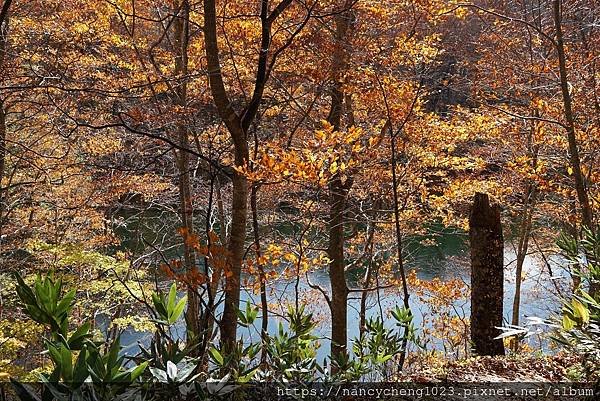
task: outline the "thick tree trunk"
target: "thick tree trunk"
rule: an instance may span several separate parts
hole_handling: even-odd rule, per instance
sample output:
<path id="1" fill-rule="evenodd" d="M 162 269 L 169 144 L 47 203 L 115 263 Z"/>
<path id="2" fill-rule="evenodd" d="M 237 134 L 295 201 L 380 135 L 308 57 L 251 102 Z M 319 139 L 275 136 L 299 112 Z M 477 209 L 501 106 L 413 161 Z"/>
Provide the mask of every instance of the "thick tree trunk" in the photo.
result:
<path id="1" fill-rule="evenodd" d="M 10 7 L 12 2 L 12 0 L 5 0 L 0 11 L 0 30 L 6 30 L 7 32 L 7 26 L 5 26 L 5 22 L 8 20 Z M 2 32 L 3 37 L 3 33 L 5 32 Z M 4 37 L 3 38 L 4 41 Z"/>
<path id="2" fill-rule="evenodd" d="M 229 262 L 228 271 L 225 271 L 225 302 L 221 325 L 221 341 L 223 349 L 231 349 L 235 343 L 237 331 L 237 311 L 239 307 L 240 293 L 240 283 L 246 235 L 247 206 L 248 192 L 248 185 L 247 180 L 243 175 L 236 172 L 233 178 L 232 211 L 232 217 L 231 232 L 228 249 L 229 253 Z M 236 165 L 240 166 L 243 164 L 236 161 Z"/>
<path id="3" fill-rule="evenodd" d="M 501 333 L 497 327 L 503 326 L 503 278 L 504 268 L 503 251 L 504 247 L 502 229 L 500 218 L 500 209 L 498 205 L 490 205 L 488 194 L 476 193 L 469 220 L 470 226 L 471 274 L 471 339 L 476 355 L 504 355 L 504 348 L 502 339 L 493 339 Z"/>
<path id="4" fill-rule="evenodd" d="M 346 353 L 347 341 L 347 308 L 348 288 L 345 275 L 344 250 L 344 214 L 346 206 L 347 190 L 338 177 L 330 184 L 330 211 L 328 256 L 330 260 L 329 271 L 329 275 L 331 286 L 331 322 L 332 326 L 331 343 L 331 354 L 333 358 L 340 356 Z"/>
<path id="5" fill-rule="evenodd" d="M 247 180 L 244 175 L 236 171 L 232 179 L 232 214 L 231 233 L 228 246 L 229 256 L 229 265 L 225 274 L 225 303 L 221 323 L 221 338 L 222 348 L 231 349 L 236 341 L 237 327 L 237 311 L 239 306 L 240 292 L 240 279 L 246 233 L 248 186 Z M 249 154 L 246 133 L 243 127 L 248 125 L 244 124 L 233 108 L 226 91 L 220 66 L 218 42 L 215 0 L 204 0 L 204 37 L 208 74 L 212 97 L 221 118 L 229 131 L 234 147 L 234 163 L 236 167 L 242 167 L 247 163 Z"/>

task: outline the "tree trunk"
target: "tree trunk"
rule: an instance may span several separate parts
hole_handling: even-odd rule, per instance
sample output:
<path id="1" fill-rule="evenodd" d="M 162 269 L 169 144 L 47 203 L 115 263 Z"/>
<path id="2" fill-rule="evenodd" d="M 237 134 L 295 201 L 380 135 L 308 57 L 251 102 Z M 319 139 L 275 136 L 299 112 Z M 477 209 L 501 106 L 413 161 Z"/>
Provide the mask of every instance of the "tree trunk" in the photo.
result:
<path id="1" fill-rule="evenodd" d="M 470 227 L 471 273 L 471 339 L 476 355 L 504 355 L 504 348 L 502 339 L 493 339 L 501 333 L 497 327 L 503 326 L 503 276 L 504 270 L 503 249 L 504 245 L 500 217 L 500 207 L 496 205 L 490 205 L 488 194 L 476 193 L 469 220 Z"/>
<path id="2" fill-rule="evenodd" d="M 5 27 L 5 22 L 7 22 L 9 15 L 9 11 L 12 1 L 13 0 L 5 0 L 3 4 L 2 8 L 0 11 L 0 31 L 2 31 L 1 36 L 2 34 L 2 40 L 5 40 L 5 36 L 4 32 L 7 32 L 8 28 L 8 26 L 7 28 L 8 22 Z"/>
<path id="3" fill-rule="evenodd" d="M 231 349 L 236 341 L 237 327 L 237 311 L 239 306 L 240 292 L 240 279 L 246 233 L 248 186 L 246 177 L 235 170 L 232 180 L 232 216 L 231 233 L 228 246 L 229 258 L 229 265 L 225 274 L 225 303 L 221 323 L 221 344 L 224 349 Z M 249 154 L 246 133 L 243 128 L 244 124 L 233 108 L 226 91 L 220 66 L 218 42 L 215 0 L 204 0 L 204 37 L 209 83 L 213 99 L 220 116 L 228 130 L 234 147 L 234 163 L 236 167 L 242 167 L 247 163 Z"/>
<path id="4" fill-rule="evenodd" d="M 217 215 L 219 227 L 219 240 L 224 247 L 227 243 L 227 234 L 224 205 L 222 194 L 223 186 L 221 181 L 221 177 L 217 175 L 216 180 L 217 190 L 216 188 L 217 206 Z M 213 270 L 210 285 L 210 289 L 213 299 L 217 298 L 216 297 L 220 282 L 221 282 L 222 270 L 220 265 Z M 212 322 L 209 326 L 212 328 Z"/>
<path id="5" fill-rule="evenodd" d="M 5 175 L 6 159 L 6 112 L 4 108 L 4 99 L 0 99 L 0 242 L 2 237 L 4 221 L 4 214 L 7 194 L 2 186 L 2 181 Z M 4 64 L 7 52 L 7 43 L 9 12 L 9 10 L 12 0 L 5 0 L 2 8 L 0 11 L 0 74 L 4 77 Z"/>
<path id="6" fill-rule="evenodd" d="M 554 17 L 554 21 L 556 33 L 556 46 L 559 63 L 559 72 L 561 89 L 563 100 L 564 117 L 566 121 L 566 126 L 570 160 L 572 170 L 578 199 L 581 212 L 582 224 L 591 229 L 593 228 L 593 214 L 586 187 L 584 176 L 581 169 L 581 164 L 576 135 L 574 114 L 572 107 L 572 99 L 569 87 L 564 44 L 562 29 L 561 4 L 560 0 L 553 0 Z"/>
<path id="7" fill-rule="evenodd" d="M 232 211 L 232 218 L 231 233 L 228 248 L 230 258 L 230 262 L 228 268 L 230 270 L 225 272 L 225 302 L 221 325 L 221 341 L 223 349 L 232 349 L 236 341 L 237 327 L 237 312 L 239 307 L 240 293 L 240 283 L 246 235 L 247 206 L 248 192 L 248 185 L 247 180 L 243 175 L 236 172 L 233 178 Z M 236 157 L 236 165 L 241 166 L 244 162 L 238 162 L 238 157 Z"/>
<path id="8" fill-rule="evenodd" d="M 569 88 L 566 56 L 562 28 L 562 11 L 561 0 L 553 0 L 554 21 L 556 33 L 556 47 L 559 63 L 559 73 L 563 102 L 564 118 L 565 116 L 570 160 L 579 204 L 581 211 L 582 224 L 590 230 L 594 230 L 593 221 L 593 212 L 586 186 L 585 178 L 581 168 L 581 163 L 576 135 L 575 123 L 575 119 L 572 107 L 572 97 Z M 589 290 L 589 294 L 593 297 L 596 297 L 600 291 L 600 284 L 596 284 L 592 279 Z"/>
<path id="9" fill-rule="evenodd" d="M 259 188 L 257 185 L 253 185 L 251 191 L 250 200 L 252 216 L 252 221 L 257 268 L 259 272 L 260 289 L 261 309 L 262 313 L 261 326 L 261 337 L 263 344 L 263 348 L 261 354 L 261 363 L 264 367 L 266 363 L 267 352 L 266 348 L 268 332 L 268 303 L 266 289 L 266 278 L 263 265 L 261 261 L 261 256 L 260 237 L 258 217 L 257 196 Z"/>
<path id="10" fill-rule="evenodd" d="M 374 262 L 371 258 L 368 263 L 364 278 L 363 287 L 365 290 L 361 294 L 360 306 L 359 315 L 359 337 L 362 337 L 366 329 L 366 311 L 367 301 L 369 293 L 366 289 L 371 286 L 373 266 Z"/>
<path id="11" fill-rule="evenodd" d="M 184 241 L 183 240 L 184 266 L 187 272 L 195 272 L 197 269 L 195 252 L 193 246 L 188 239 L 194 234 L 193 217 L 192 192 L 190 178 L 190 169 L 189 152 L 180 149 L 176 154 L 179 177 L 178 182 L 180 209 Z M 179 106 L 187 107 L 187 84 L 188 64 L 189 20 L 190 6 L 188 0 L 184 0 L 179 4 L 175 3 L 175 10 L 179 12 L 173 24 L 174 30 L 174 38 L 173 43 L 175 54 L 175 63 L 174 73 L 176 80 L 176 86 L 174 96 L 174 103 Z M 188 304 L 186 312 L 187 325 L 195 341 L 200 334 L 200 309 L 197 289 L 188 285 Z M 188 132 L 185 122 L 179 121 L 177 125 L 177 138 L 181 149 L 189 149 L 190 145 L 188 136 Z"/>
<path id="12" fill-rule="evenodd" d="M 346 206 L 346 201 L 348 189 L 343 186 L 338 176 L 330 183 L 330 210 L 329 233 L 328 258 L 330 259 L 329 270 L 329 275 L 331 286 L 331 323 L 332 327 L 331 342 L 331 354 L 332 358 L 340 357 L 346 354 L 347 340 L 347 308 L 348 288 L 345 275 L 344 250 L 344 214 Z"/>
<path id="13" fill-rule="evenodd" d="M 208 287 L 208 302 L 206 306 L 205 321 L 205 333 L 204 344 L 207 345 L 213 339 L 215 323 L 215 301 L 223 273 L 222 264 L 217 264 L 210 273 Z M 223 247 L 227 243 L 227 237 L 224 208 L 222 197 L 222 189 L 221 178 L 218 173 L 214 178 L 216 183 L 217 212 L 217 216 L 219 227 L 219 241 Z M 212 245 L 210 241 L 210 230 L 207 223 L 207 234 L 209 242 L 209 246 Z M 203 362 L 206 368 L 208 368 L 208 357 Z M 206 258 L 206 263 L 208 267 L 208 258 Z"/>
<path id="14" fill-rule="evenodd" d="M 519 326 L 522 278 L 524 261 L 527 255 L 532 226 L 532 222 L 537 196 L 537 189 L 536 185 L 532 180 L 528 180 L 526 190 L 523 197 L 524 204 L 521 223 L 519 233 L 519 242 L 516 257 L 515 290 L 512 309 L 512 319 L 511 324 L 515 326 Z M 527 140 L 528 151 L 532 159 L 532 168 L 536 170 L 537 164 L 537 151 L 533 144 L 533 138 L 537 128 L 535 123 L 531 126 Z M 512 346 L 514 351 L 518 351 L 518 337 L 512 337 Z M 534 115 L 537 115 L 537 110 L 533 110 Z"/>
<path id="15" fill-rule="evenodd" d="M 196 272 L 198 268 L 196 261 L 196 257 L 193 245 L 185 238 L 194 234 L 193 219 L 193 210 L 191 188 L 189 169 L 189 157 L 188 153 L 180 150 L 178 159 L 179 177 L 179 188 L 180 212 L 184 230 L 184 260 L 186 272 Z M 200 336 L 200 308 L 197 288 L 188 285 L 188 306 L 186 312 L 186 318 L 189 330 L 196 336 Z M 179 126 L 179 142 L 182 147 L 190 146 L 187 140 L 187 128 Z"/>
<path id="16" fill-rule="evenodd" d="M 393 130 L 391 119 L 388 119 L 388 123 L 383 128 L 383 132 L 388 129 L 390 134 L 392 178 L 392 184 L 394 212 L 394 221 L 396 241 L 396 245 L 397 267 L 400 272 L 402 284 L 403 300 L 403 306 L 405 310 L 410 310 L 409 295 L 406 275 L 403 258 L 403 246 L 402 233 L 400 225 L 400 206 L 398 190 L 399 190 L 399 184 L 397 174 L 397 163 L 396 135 Z M 398 370 L 402 372 L 405 363 L 407 350 L 408 341 L 409 327 L 405 326 L 402 341 L 402 348 L 398 363 Z"/>
<path id="17" fill-rule="evenodd" d="M 346 282 L 344 252 L 344 217 L 347 200 L 347 195 L 352 184 L 352 179 L 348 177 L 344 183 L 338 173 L 329 182 L 329 205 L 330 211 L 328 257 L 330 259 L 329 272 L 331 287 L 331 304 L 330 302 L 332 331 L 331 340 L 331 358 L 335 358 L 346 356 L 347 340 L 347 302 L 349 290 Z M 332 85 L 330 110 L 327 119 L 335 131 L 341 130 L 344 101 L 342 75 L 347 66 L 348 52 L 346 43 L 351 20 L 353 16 L 350 1 L 346 0 L 335 18 L 334 50 L 332 56 L 331 81 Z"/>
<path id="18" fill-rule="evenodd" d="M 5 166 L 6 150 L 6 120 L 4 107 L 3 102 L 0 101 L 0 243 L 2 238 L 4 221 L 5 201 L 5 190 L 2 185 L 2 181 L 4 177 Z"/>
<path id="19" fill-rule="evenodd" d="M 268 78 L 277 54 L 270 58 L 271 29 L 275 20 L 292 4 L 292 0 L 283 0 L 269 14 L 269 0 L 262 0 L 260 8 L 261 40 L 253 92 L 252 97 L 239 116 L 228 96 L 223 77 L 220 62 L 217 28 L 216 0 L 205 0 L 203 5 L 204 17 L 204 40 L 209 83 L 212 97 L 220 117 L 228 130 L 234 147 L 234 163 L 236 167 L 244 167 L 249 160 L 247 133 L 258 112 Z M 240 279 L 246 234 L 248 183 L 245 176 L 237 171 L 233 174 L 232 221 L 229 245 L 229 268 L 226 272 L 225 304 L 221 325 L 221 343 L 226 348 L 231 346 L 236 342 L 237 322 L 237 312 L 240 295 Z"/>
<path id="20" fill-rule="evenodd" d="M 366 307 L 369 291 L 367 291 L 371 286 L 373 272 L 373 268 L 375 263 L 374 258 L 374 250 L 373 241 L 376 228 L 377 210 L 374 210 L 372 217 L 373 221 L 369 222 L 367 229 L 367 238 L 365 246 L 365 258 L 367 261 L 367 266 L 363 282 L 363 290 L 361 294 L 359 316 L 359 336 L 362 336 L 366 328 Z M 374 203 L 374 208 L 380 209 L 379 200 Z"/>
<path id="21" fill-rule="evenodd" d="M 524 261 L 527 255 L 531 229 L 535 200 L 535 190 L 531 184 L 526 193 L 526 203 L 524 207 L 522 219 L 519 234 L 519 242 L 517 250 L 516 261 L 515 293 L 514 298 L 512 312 L 512 320 L 511 324 L 516 326 L 519 325 L 520 305 L 522 277 Z"/>

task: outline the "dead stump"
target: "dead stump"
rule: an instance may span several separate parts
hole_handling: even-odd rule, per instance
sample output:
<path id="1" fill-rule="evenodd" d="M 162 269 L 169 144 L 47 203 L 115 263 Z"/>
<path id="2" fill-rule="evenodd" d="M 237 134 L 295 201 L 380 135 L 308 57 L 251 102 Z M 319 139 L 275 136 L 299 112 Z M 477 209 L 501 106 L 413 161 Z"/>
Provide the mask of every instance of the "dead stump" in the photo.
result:
<path id="1" fill-rule="evenodd" d="M 476 193 L 470 215 L 469 224 L 470 228 L 469 232 L 471 261 L 471 318 L 470 323 L 473 351 L 479 355 L 504 355 L 505 351 L 502 339 L 494 339 L 502 332 L 496 328 L 503 325 L 503 304 L 504 262 L 503 251 L 504 245 L 500 215 L 500 208 L 497 204 L 491 205 L 487 194 Z"/>

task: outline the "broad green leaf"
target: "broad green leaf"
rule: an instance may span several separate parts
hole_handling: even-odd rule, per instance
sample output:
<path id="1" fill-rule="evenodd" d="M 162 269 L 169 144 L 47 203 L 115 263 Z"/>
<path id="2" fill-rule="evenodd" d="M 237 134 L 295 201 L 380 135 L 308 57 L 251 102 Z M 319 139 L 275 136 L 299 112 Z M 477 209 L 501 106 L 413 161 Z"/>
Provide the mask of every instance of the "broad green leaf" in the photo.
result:
<path id="1" fill-rule="evenodd" d="M 175 306 L 176 297 L 177 293 L 177 288 L 175 283 L 173 283 L 170 288 L 170 289 L 168 297 L 167 309 L 169 312 L 173 310 Z"/>
<path id="2" fill-rule="evenodd" d="M 110 348 L 109 353 L 106 360 L 106 365 L 108 370 L 111 370 L 115 368 L 113 367 L 121 367 L 117 364 L 120 347 L 120 340 L 121 339 L 117 338 Z"/>
<path id="3" fill-rule="evenodd" d="M 87 338 L 91 336 L 89 332 L 91 325 L 88 321 L 86 323 L 79 327 L 77 329 L 69 338 L 68 343 L 70 349 L 75 350 L 81 349 L 83 345 L 83 341 Z"/>
<path id="4" fill-rule="evenodd" d="M 73 304 L 74 299 L 77 292 L 73 289 L 74 290 L 70 290 L 60 302 L 56 308 L 55 312 L 58 315 L 69 312 Z"/>
<path id="5" fill-rule="evenodd" d="M 132 382 L 134 381 L 144 372 L 150 362 L 146 361 L 133 368 L 129 370 L 130 375 L 130 379 Z"/>
<path id="6" fill-rule="evenodd" d="M 224 362 L 224 359 L 221 353 L 216 348 L 212 347 L 209 350 L 210 353 L 215 362 L 220 366 L 223 366 Z"/>
<path id="7" fill-rule="evenodd" d="M 187 302 L 187 296 L 183 296 L 178 302 L 176 306 L 172 309 L 172 314 L 169 318 L 169 324 L 172 324 L 176 322 L 179 318 L 183 312 Z"/>
<path id="8" fill-rule="evenodd" d="M 60 346 L 60 354 L 61 358 L 62 366 L 61 365 L 63 378 L 65 381 L 72 382 L 73 380 L 73 372 L 72 355 L 71 351 L 64 346 Z"/>
<path id="9" fill-rule="evenodd" d="M 89 376 L 87 362 L 87 351 L 85 348 L 80 351 L 73 371 L 73 381 L 78 384 L 81 385 L 87 378 Z"/>

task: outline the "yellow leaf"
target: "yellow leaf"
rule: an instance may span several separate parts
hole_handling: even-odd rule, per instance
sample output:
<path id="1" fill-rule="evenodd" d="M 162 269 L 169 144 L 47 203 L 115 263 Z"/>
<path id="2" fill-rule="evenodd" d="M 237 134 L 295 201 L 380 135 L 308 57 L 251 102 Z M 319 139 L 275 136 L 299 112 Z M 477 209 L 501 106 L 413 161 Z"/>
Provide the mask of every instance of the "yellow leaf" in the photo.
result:
<path id="1" fill-rule="evenodd" d="M 563 329 L 567 330 L 571 330 L 575 325 L 575 321 L 574 323 L 568 316 L 564 315 L 563 316 L 562 321 L 562 325 Z"/>
<path id="2" fill-rule="evenodd" d="M 581 318 L 582 322 L 584 323 L 588 323 L 590 318 L 589 314 L 589 310 L 579 301 L 577 299 L 573 299 L 572 302 L 573 310 L 575 314 L 575 316 Z"/>
<path id="3" fill-rule="evenodd" d="M 329 169 L 330 173 L 335 174 L 337 172 L 338 168 L 337 162 L 335 161 L 333 161 L 330 166 Z"/>

